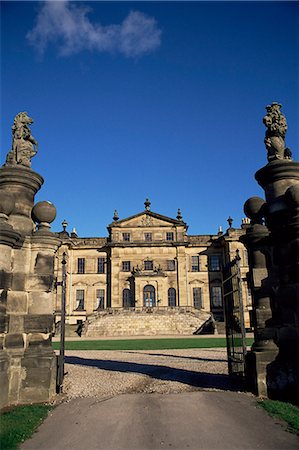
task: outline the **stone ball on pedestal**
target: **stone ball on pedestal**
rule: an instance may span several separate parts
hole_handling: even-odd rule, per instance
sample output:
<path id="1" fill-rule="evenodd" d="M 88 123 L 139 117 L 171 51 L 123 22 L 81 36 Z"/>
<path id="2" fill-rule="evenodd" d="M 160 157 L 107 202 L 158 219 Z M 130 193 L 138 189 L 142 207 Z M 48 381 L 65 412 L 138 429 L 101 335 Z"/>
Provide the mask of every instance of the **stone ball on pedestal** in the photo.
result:
<path id="1" fill-rule="evenodd" d="M 0 214 L 4 214 L 5 216 L 9 216 L 13 210 L 15 205 L 15 200 L 13 195 L 6 191 L 0 190 Z"/>
<path id="2" fill-rule="evenodd" d="M 299 206 L 299 184 L 295 184 L 295 185 L 290 186 L 285 193 L 285 200 L 288 206 L 292 208 L 298 208 Z"/>
<path id="3" fill-rule="evenodd" d="M 37 203 L 36 203 L 32 209 L 32 213 L 31 213 L 33 221 L 39 223 L 50 223 L 54 221 L 56 217 L 56 208 L 51 202 L 47 201 L 42 201 Z"/>
<path id="4" fill-rule="evenodd" d="M 260 219 L 263 217 L 266 203 L 265 200 L 259 197 L 251 197 L 245 202 L 244 207 L 244 212 L 246 216 L 255 221 L 256 220 Z"/>

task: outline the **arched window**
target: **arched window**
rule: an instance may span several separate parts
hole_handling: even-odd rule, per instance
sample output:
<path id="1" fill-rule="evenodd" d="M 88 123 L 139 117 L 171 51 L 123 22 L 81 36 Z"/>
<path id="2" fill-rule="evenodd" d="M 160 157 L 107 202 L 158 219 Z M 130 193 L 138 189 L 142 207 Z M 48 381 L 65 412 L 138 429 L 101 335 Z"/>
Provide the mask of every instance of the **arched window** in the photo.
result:
<path id="1" fill-rule="evenodd" d="M 175 288 L 169 288 L 168 291 L 168 306 L 171 307 L 176 307 L 176 292 Z"/>
<path id="2" fill-rule="evenodd" d="M 146 285 L 143 290 L 144 304 L 145 307 L 152 307 L 156 306 L 156 299 L 155 290 L 154 286 L 150 285 Z"/>
<path id="3" fill-rule="evenodd" d="M 123 290 L 123 296 L 122 294 L 123 300 L 123 307 L 126 308 L 133 307 L 133 300 L 132 293 L 130 289 L 127 288 Z"/>

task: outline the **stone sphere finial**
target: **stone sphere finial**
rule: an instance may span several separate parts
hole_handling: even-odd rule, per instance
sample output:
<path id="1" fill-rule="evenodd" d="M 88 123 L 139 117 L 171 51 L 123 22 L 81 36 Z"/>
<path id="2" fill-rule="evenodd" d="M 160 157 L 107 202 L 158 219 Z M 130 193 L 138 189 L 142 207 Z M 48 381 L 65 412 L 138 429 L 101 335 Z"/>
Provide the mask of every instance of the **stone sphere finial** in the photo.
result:
<path id="1" fill-rule="evenodd" d="M 10 215 L 14 208 L 15 202 L 14 196 L 8 192 L 0 191 L 0 218 L 7 220 L 9 215 Z"/>
<path id="2" fill-rule="evenodd" d="M 56 209 L 54 205 L 50 202 L 48 201 L 41 201 L 34 205 L 31 215 L 34 222 L 38 223 L 38 228 L 39 230 L 44 229 L 50 229 L 50 223 L 51 223 L 55 220 L 56 216 Z"/>
<path id="3" fill-rule="evenodd" d="M 251 197 L 245 202 L 244 207 L 244 211 L 245 215 L 251 219 L 253 223 L 261 223 L 264 215 L 264 213 L 266 202 L 262 198 L 258 197 Z"/>

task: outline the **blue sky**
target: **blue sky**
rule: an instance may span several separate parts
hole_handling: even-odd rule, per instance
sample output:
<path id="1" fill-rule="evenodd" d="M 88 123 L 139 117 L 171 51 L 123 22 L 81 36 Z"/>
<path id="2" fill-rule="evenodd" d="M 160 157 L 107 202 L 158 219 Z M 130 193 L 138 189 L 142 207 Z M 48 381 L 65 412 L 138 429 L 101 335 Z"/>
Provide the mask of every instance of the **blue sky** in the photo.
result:
<path id="1" fill-rule="evenodd" d="M 114 209 L 118 210 L 121 219 L 144 210 L 144 198 L 149 197 L 153 211 L 172 217 L 181 209 L 190 234 L 215 234 L 219 225 L 227 227 L 226 219 L 230 214 L 234 219 L 234 225 L 239 226 L 243 214 L 243 205 L 248 196 L 264 195 L 254 179 L 254 172 L 267 163 L 263 141 L 265 130 L 262 120 L 266 106 L 274 100 L 282 103 L 289 127 L 286 143 L 298 161 L 298 2 L 11 2 L 1 1 L 1 164 L 11 146 L 11 127 L 15 114 L 25 110 L 34 118 L 32 133 L 39 143 L 39 153 L 32 161 L 32 168 L 46 179 L 36 200 L 51 200 L 57 208 L 57 217 L 52 228 L 60 231 L 63 218 L 69 222 L 69 229 L 76 227 L 79 236 L 106 236 L 106 227 L 112 220 Z"/>

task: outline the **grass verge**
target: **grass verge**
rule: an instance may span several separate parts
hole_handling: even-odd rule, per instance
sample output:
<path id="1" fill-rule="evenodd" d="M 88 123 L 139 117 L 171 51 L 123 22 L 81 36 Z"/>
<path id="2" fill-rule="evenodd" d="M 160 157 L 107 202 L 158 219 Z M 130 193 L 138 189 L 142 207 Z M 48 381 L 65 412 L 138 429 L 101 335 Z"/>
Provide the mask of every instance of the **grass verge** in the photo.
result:
<path id="1" fill-rule="evenodd" d="M 46 404 L 42 404 L 36 405 L 17 406 L 0 414 L 0 446 L 1 450 L 11 450 L 18 449 L 20 444 L 27 439 L 31 437 L 34 432 L 37 428 L 47 416 L 50 410 L 54 407 Z"/>
<path id="2" fill-rule="evenodd" d="M 268 414 L 274 417 L 284 420 L 288 425 L 288 430 L 298 435 L 299 435 L 299 408 L 289 403 L 279 401 L 269 400 L 258 400 L 258 405 L 266 410 Z"/>
<path id="3" fill-rule="evenodd" d="M 111 340 L 96 340 L 90 341 L 86 340 L 78 341 L 66 341 L 65 346 L 66 350 L 152 350 L 175 349 L 202 348 L 213 348 L 226 347 L 226 338 L 183 338 L 181 339 L 169 338 L 161 339 L 143 339 Z M 58 351 L 59 348 L 59 342 L 53 342 L 53 348 Z M 254 339 L 247 339 L 247 345 L 251 345 Z"/>

